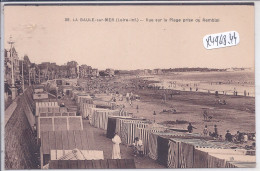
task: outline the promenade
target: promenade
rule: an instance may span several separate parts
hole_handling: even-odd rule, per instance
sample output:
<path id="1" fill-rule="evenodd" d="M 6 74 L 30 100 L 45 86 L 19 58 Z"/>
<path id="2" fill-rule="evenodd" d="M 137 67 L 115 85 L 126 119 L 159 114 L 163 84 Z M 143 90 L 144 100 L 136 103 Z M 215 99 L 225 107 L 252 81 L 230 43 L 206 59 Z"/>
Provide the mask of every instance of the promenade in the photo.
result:
<path id="1" fill-rule="evenodd" d="M 83 129 L 85 130 L 92 131 L 94 135 L 94 141 L 97 149 L 104 152 L 104 159 L 112 159 L 112 147 L 113 143 L 112 143 L 111 139 L 107 138 L 106 135 L 106 131 L 98 128 L 96 128 L 90 125 L 89 121 L 84 119 L 83 122 Z M 121 158 L 124 159 L 134 159 L 136 168 L 138 169 L 142 169 L 155 168 L 153 169 L 160 168 L 166 168 L 162 165 L 158 164 L 158 163 L 147 156 L 142 157 L 133 155 L 133 148 L 122 144 L 120 146 L 121 154 Z M 75 101 L 72 101 L 68 96 L 64 96 L 60 101 L 60 102 L 64 102 L 65 106 L 71 106 L 76 105 Z"/>

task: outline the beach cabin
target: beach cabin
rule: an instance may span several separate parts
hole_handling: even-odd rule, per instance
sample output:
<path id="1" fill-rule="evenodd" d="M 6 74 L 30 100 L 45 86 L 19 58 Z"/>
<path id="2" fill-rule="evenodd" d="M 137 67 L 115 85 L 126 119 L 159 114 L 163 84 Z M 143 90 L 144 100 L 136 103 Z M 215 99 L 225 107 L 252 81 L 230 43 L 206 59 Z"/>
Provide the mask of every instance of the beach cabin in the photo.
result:
<path id="1" fill-rule="evenodd" d="M 49 168 L 50 169 L 135 169 L 136 167 L 134 161 L 134 159 L 106 159 L 104 160 L 60 160 L 50 161 Z"/>
<path id="2" fill-rule="evenodd" d="M 83 128 L 82 117 L 78 116 L 50 116 L 46 117 L 38 117 L 37 128 L 37 136 L 40 140 L 41 136 L 41 132 L 48 131 L 54 131 L 73 130 L 83 130 Z"/>
<path id="3" fill-rule="evenodd" d="M 55 153 L 53 154 L 52 155 L 52 159 L 57 159 L 57 155 L 61 155 L 59 154 L 67 151 L 65 150 L 71 150 L 75 149 L 84 150 L 97 150 L 95 144 L 94 139 L 93 132 L 85 130 L 66 130 L 60 131 L 54 130 L 56 131 L 42 131 L 41 134 L 41 142 L 40 153 L 41 163 L 41 167 L 42 169 L 44 165 L 48 164 L 51 159 L 51 153 Z"/>

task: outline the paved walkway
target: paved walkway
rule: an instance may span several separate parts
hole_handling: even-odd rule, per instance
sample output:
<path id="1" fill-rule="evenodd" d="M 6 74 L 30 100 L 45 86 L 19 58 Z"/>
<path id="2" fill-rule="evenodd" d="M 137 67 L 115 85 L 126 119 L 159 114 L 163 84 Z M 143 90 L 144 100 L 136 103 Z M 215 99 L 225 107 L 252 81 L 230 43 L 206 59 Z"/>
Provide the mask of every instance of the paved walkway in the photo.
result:
<path id="1" fill-rule="evenodd" d="M 112 157 L 112 144 L 113 146 L 111 139 L 107 138 L 106 135 L 106 131 L 98 128 L 93 127 L 90 125 L 88 120 L 83 120 L 83 128 L 88 130 L 92 130 L 94 134 L 94 137 L 97 147 L 98 150 L 102 150 L 104 153 L 104 158 L 107 159 L 111 159 Z M 165 167 L 157 163 L 157 162 L 146 156 L 147 157 L 142 157 L 136 156 L 136 158 L 133 154 L 132 148 L 125 145 L 120 145 L 121 155 L 122 159 L 134 159 L 136 167 L 137 168 L 151 168 L 149 169 L 158 168 L 165 168 Z"/>
<path id="2" fill-rule="evenodd" d="M 12 115 L 15 110 L 17 106 L 17 97 L 5 111 L 4 113 L 5 119 L 5 125 L 6 125 Z"/>
<path id="3" fill-rule="evenodd" d="M 107 159 L 111 159 L 112 157 L 112 144 L 113 146 L 111 139 L 107 138 L 106 135 L 106 131 L 95 127 L 91 126 L 88 120 L 83 120 L 83 128 L 86 130 L 92 130 L 94 134 L 94 140 L 96 144 L 98 150 L 102 150 L 104 153 L 104 158 Z M 133 154 L 132 148 L 125 145 L 120 145 L 121 155 L 122 159 L 131 159 L 133 158 L 135 162 L 136 168 L 148 169 L 165 168 L 165 167 L 159 164 L 158 163 L 147 156 L 143 157 L 135 156 Z M 71 100 L 68 96 L 66 96 L 59 101 L 61 101 L 65 103 L 65 106 L 69 107 L 70 106 L 76 105 L 76 102 Z"/>

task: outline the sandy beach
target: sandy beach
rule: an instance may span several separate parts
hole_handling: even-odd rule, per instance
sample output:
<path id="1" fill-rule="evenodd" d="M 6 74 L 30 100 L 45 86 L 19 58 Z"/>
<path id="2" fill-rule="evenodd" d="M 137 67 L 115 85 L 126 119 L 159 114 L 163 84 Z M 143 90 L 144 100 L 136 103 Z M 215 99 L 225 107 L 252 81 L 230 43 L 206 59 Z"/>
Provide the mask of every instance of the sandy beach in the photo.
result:
<path id="1" fill-rule="evenodd" d="M 214 125 L 217 125 L 219 133 L 224 137 L 227 130 L 234 134 L 238 131 L 248 133 L 255 133 L 255 98 L 248 96 L 242 96 L 226 95 L 220 94 L 217 96 L 213 93 L 196 92 L 192 91 L 166 90 L 161 90 L 149 89 L 145 87 L 149 85 L 152 81 L 145 81 L 145 78 L 130 76 L 124 77 L 115 77 L 109 81 L 109 86 L 111 91 L 115 90 L 119 93 L 124 95 L 131 92 L 135 95 L 140 95 L 140 101 L 134 101 L 131 106 L 125 99 L 122 101 L 117 101 L 118 104 L 124 104 L 127 111 L 131 112 L 134 116 L 147 118 L 153 121 L 154 119 L 158 123 L 164 124 L 171 127 L 185 129 L 187 128 L 189 122 L 198 129 L 194 129 L 194 133 L 202 133 L 204 126 L 207 125 L 210 132 L 214 132 Z M 203 115 L 205 109 L 211 119 L 207 120 L 204 120 Z M 176 113 L 163 112 L 163 110 L 169 110 L 171 109 L 175 109 Z M 224 99 L 227 105 L 219 104 L 218 101 L 223 102 Z M 145 88 L 140 88 L 139 85 L 141 85 Z M 166 96 L 166 102 L 164 100 Z M 154 112 L 157 114 L 154 116 Z"/>

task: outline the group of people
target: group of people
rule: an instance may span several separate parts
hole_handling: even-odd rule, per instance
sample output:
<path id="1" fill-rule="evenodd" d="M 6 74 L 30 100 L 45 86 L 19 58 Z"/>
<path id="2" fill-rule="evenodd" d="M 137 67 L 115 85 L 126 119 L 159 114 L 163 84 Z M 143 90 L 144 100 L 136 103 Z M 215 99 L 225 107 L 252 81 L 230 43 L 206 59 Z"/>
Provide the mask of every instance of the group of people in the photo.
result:
<path id="1" fill-rule="evenodd" d="M 214 132 L 212 132 L 212 133 L 208 131 L 208 127 L 206 124 L 203 130 L 203 135 L 205 136 L 209 136 L 207 135 L 211 136 L 215 138 L 219 138 L 221 135 L 218 134 L 218 130 L 217 125 L 214 125 Z M 190 122 L 187 128 L 188 132 L 191 133 L 193 132 L 193 129 L 198 129 L 196 127 L 192 126 L 192 125 Z"/>
<path id="2" fill-rule="evenodd" d="M 247 143 L 248 139 L 248 135 L 244 133 L 242 133 L 238 131 L 237 132 L 235 135 L 232 135 L 228 129 L 226 132 L 225 139 L 226 141 L 238 143 L 243 143 L 243 142 Z"/>
<path id="3" fill-rule="evenodd" d="M 230 142 L 241 143 L 245 142 L 245 144 L 248 140 L 248 135 L 244 133 L 242 133 L 238 131 L 237 132 L 235 135 L 231 135 L 230 131 L 228 130 L 226 131 L 225 140 Z M 203 130 L 203 134 L 204 136 L 208 136 L 208 135 L 212 137 L 222 139 L 222 135 L 219 135 L 217 125 L 214 125 L 214 132 L 210 132 L 208 131 L 208 127 L 206 124 Z M 188 132 L 191 133 L 193 132 L 193 129 L 197 129 L 196 127 L 192 126 L 192 125 L 190 122 L 187 128 Z"/>
<path id="4" fill-rule="evenodd" d="M 120 149 L 121 139 L 117 133 L 115 133 L 114 137 L 112 139 L 113 144 L 112 155 L 112 159 L 121 159 Z M 143 151 L 144 151 L 143 143 L 142 140 L 137 137 L 135 137 L 134 142 L 132 145 L 133 147 L 134 152 L 134 156 L 138 155 L 142 157 L 144 155 Z"/>
<path id="5" fill-rule="evenodd" d="M 132 92 L 130 93 L 126 93 L 126 101 L 129 102 L 130 106 L 134 105 L 133 104 L 134 96 Z"/>

